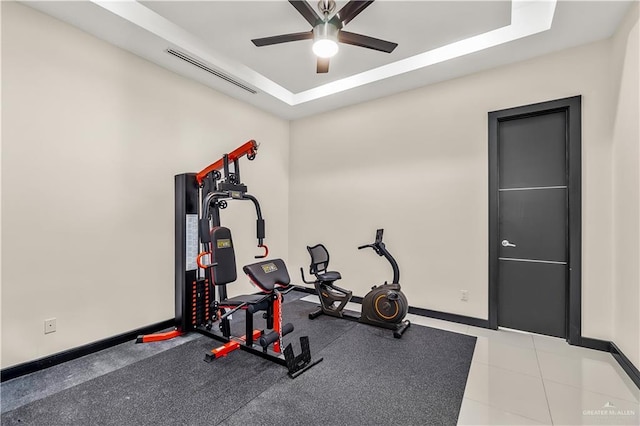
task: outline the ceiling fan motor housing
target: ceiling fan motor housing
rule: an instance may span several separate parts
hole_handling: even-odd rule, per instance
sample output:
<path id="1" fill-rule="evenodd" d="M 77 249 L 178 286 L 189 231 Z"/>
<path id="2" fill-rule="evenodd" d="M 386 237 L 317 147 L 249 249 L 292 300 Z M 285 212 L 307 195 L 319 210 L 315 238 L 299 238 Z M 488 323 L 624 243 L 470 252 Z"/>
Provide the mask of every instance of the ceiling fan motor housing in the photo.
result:
<path id="1" fill-rule="evenodd" d="M 330 22 L 326 22 L 319 24 L 313 28 L 313 38 L 314 42 L 319 40 L 326 39 L 337 41 L 338 33 L 338 29 L 335 25 Z"/>
<path id="2" fill-rule="evenodd" d="M 323 58 L 331 57 L 337 53 L 338 47 L 337 43 L 338 37 L 338 28 L 333 24 L 329 22 L 323 22 L 323 23 L 316 25 L 313 30 L 313 39 L 314 41 L 313 50 L 316 55 Z"/>

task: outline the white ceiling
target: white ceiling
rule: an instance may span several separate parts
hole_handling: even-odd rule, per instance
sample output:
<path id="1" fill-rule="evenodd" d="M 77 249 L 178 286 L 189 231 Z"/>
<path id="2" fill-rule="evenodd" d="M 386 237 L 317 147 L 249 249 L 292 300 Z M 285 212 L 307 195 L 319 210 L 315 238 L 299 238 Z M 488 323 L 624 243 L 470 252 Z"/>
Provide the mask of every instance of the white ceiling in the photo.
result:
<path id="1" fill-rule="evenodd" d="M 390 55 L 368 49 L 342 44 L 338 55 L 331 60 L 330 73 L 317 75 L 315 57 L 311 50 L 312 39 L 258 48 L 249 40 L 256 38 L 311 30 L 311 25 L 287 2 L 195 2 L 184 8 L 184 2 L 152 2 L 144 1 L 144 5 L 202 39 L 214 50 L 240 63 L 244 64 L 293 92 L 299 92 L 423 52 L 462 39 L 508 25 L 510 20 L 510 2 L 407 2 L 379 1 L 371 5 L 344 28 L 349 31 L 368 35 L 398 43 L 398 47 Z M 348 2 L 338 1 L 336 11 Z M 410 15 L 420 19 L 406 19 Z"/>
<path id="2" fill-rule="evenodd" d="M 173 71 L 287 119 L 294 119 L 522 60 L 570 47 L 610 37 L 633 1 L 464 1 L 403 1 L 377 0 L 346 26 L 346 30 L 399 43 L 392 54 L 341 44 L 339 52 L 332 60 L 328 74 L 317 74 L 310 40 L 255 48 L 250 39 L 281 34 L 308 31 L 312 28 L 287 1 L 235 1 L 136 1 L 113 2 L 69 1 L 25 2 L 31 6 Z M 252 94 L 175 57 L 165 52 L 169 48 L 179 51 L 257 91 Z M 347 2 L 337 1 L 336 12 Z M 317 0 L 309 3 L 315 8 Z"/>

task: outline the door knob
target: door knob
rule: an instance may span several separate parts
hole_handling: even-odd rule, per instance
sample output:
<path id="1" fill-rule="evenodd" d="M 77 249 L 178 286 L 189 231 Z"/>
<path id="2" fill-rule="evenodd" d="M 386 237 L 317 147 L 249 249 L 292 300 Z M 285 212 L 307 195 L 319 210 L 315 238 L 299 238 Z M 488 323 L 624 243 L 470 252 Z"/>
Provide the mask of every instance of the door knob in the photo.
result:
<path id="1" fill-rule="evenodd" d="M 508 240 L 504 239 L 501 243 L 503 247 L 516 247 L 516 245 L 509 242 Z"/>

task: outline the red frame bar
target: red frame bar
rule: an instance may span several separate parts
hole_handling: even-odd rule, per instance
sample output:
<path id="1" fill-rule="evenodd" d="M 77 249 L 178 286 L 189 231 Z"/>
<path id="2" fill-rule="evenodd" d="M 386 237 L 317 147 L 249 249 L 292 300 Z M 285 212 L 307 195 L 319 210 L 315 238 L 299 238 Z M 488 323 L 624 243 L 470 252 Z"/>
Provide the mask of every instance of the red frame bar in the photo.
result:
<path id="1" fill-rule="evenodd" d="M 136 343 L 146 343 L 160 341 L 169 340 L 176 337 L 180 336 L 184 334 L 182 331 L 176 329 L 168 332 L 158 333 L 143 336 L 139 336 Z"/>
<path id="2" fill-rule="evenodd" d="M 255 155 L 259 146 L 255 140 L 250 140 L 227 155 L 229 163 L 231 163 L 245 155 Z M 224 166 L 224 162 L 223 157 L 207 167 L 201 171 L 196 175 L 196 179 L 199 185 L 201 185 L 203 180 L 205 179 L 208 174 L 216 170 L 221 170 Z"/>
<path id="3" fill-rule="evenodd" d="M 273 308 L 274 323 L 273 330 L 277 332 L 279 337 L 277 341 L 273 343 L 273 350 L 277 353 L 281 353 L 281 349 L 280 344 L 282 337 L 281 311 L 282 295 L 278 292 L 274 290 L 277 296 L 276 300 L 274 301 Z"/>
<path id="4" fill-rule="evenodd" d="M 239 349 L 241 344 L 238 340 L 246 343 L 246 335 L 239 338 L 235 338 L 236 340 L 231 340 L 223 345 L 213 349 L 210 351 L 216 359 L 226 356 L 231 352 L 237 349 Z M 262 331 L 254 328 L 253 333 L 253 341 L 257 341 L 258 338 L 262 335 Z"/>
<path id="5" fill-rule="evenodd" d="M 231 341 L 219 347 L 218 347 L 211 350 L 211 354 L 217 359 L 226 356 L 231 352 L 239 348 L 240 347 L 240 343 L 236 341 Z"/>

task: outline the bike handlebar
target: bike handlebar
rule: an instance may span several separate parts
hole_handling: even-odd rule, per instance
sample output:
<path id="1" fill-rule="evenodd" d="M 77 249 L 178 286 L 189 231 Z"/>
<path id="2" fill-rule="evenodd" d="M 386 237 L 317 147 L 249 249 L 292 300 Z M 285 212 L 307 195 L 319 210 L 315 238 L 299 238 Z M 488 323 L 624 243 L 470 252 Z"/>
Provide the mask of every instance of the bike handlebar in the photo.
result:
<path id="1" fill-rule="evenodd" d="M 303 268 L 301 266 L 300 270 L 303 282 L 307 284 L 315 284 L 315 281 L 307 281 L 305 276 Z"/>
<path id="2" fill-rule="evenodd" d="M 382 235 L 383 229 L 378 229 L 376 235 L 376 241 L 372 244 L 363 245 L 358 247 L 359 250 L 369 247 L 373 249 L 379 256 L 384 256 L 390 263 L 392 267 L 393 271 L 393 283 L 398 284 L 399 282 L 399 269 L 396 261 L 386 248 L 385 244 L 382 240 Z"/>
<path id="3" fill-rule="evenodd" d="M 384 243 L 373 243 L 375 244 L 370 244 L 357 247 L 359 248 L 357 249 L 372 248 L 379 256 L 383 256 L 385 251 L 384 247 Z"/>

